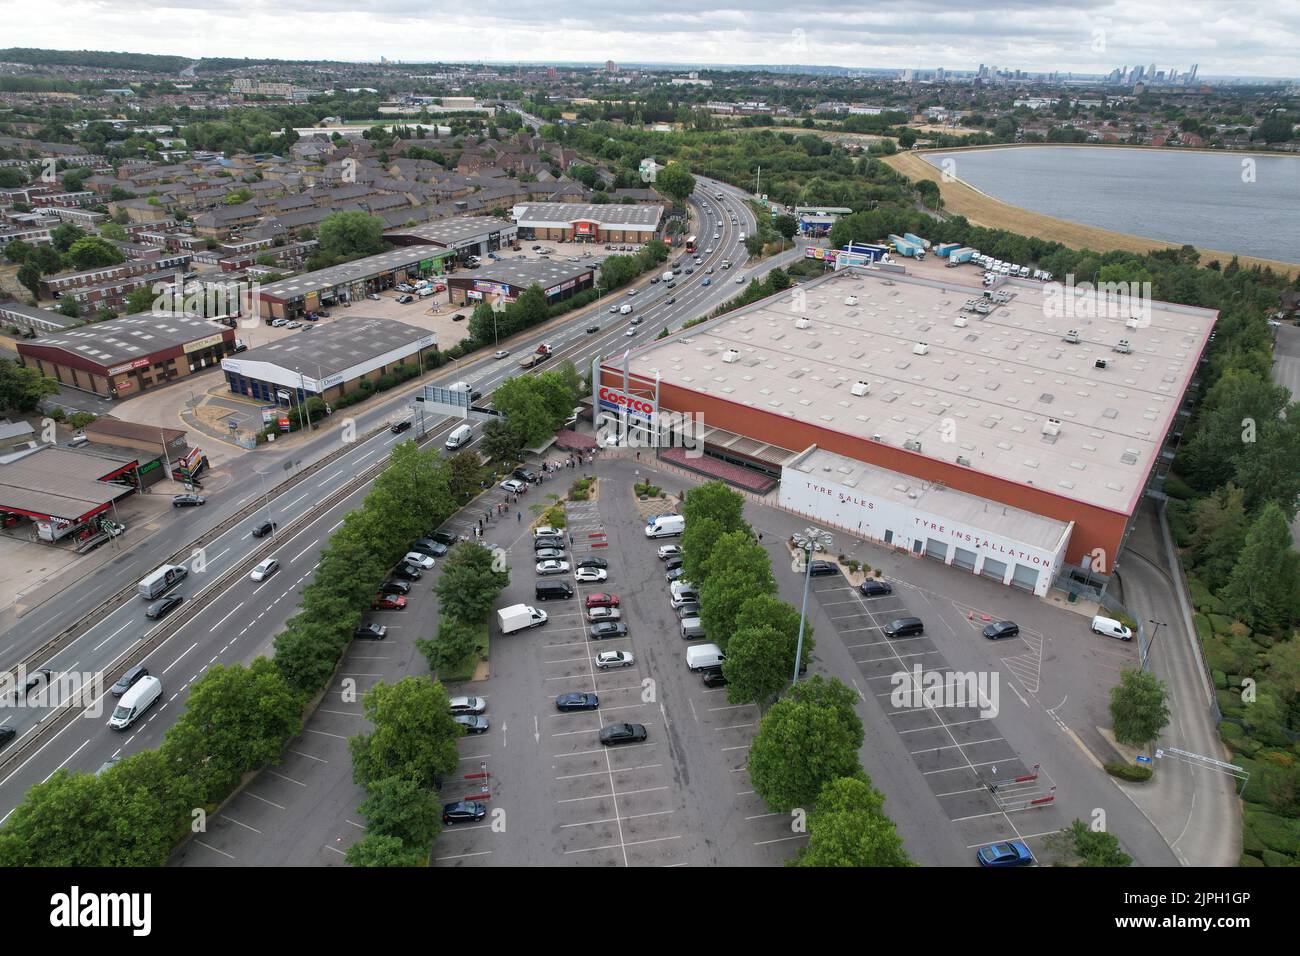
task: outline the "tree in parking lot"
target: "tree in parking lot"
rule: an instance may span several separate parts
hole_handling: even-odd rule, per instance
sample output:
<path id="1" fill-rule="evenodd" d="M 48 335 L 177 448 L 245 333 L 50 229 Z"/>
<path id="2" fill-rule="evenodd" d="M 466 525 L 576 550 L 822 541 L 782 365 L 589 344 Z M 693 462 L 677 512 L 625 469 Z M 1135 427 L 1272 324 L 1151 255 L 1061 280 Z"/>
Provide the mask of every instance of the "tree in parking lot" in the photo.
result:
<path id="1" fill-rule="evenodd" d="M 764 716 L 749 751 L 748 768 L 755 789 L 773 812 L 788 812 L 794 807 L 810 807 L 824 784 L 839 777 L 852 777 L 861 773 L 858 755 L 864 736 L 861 720 L 852 708 L 853 693 L 836 679 L 830 682 L 814 677 L 797 685 Z"/>
<path id="2" fill-rule="evenodd" d="M 367 787 L 367 798 L 358 806 L 358 811 L 367 821 L 366 834 L 395 837 L 408 847 L 414 849 L 425 848 L 425 853 L 440 830 L 440 816 L 441 808 L 437 792 L 423 788 L 410 779 L 398 776 L 390 776 L 371 782 Z"/>
<path id="3" fill-rule="evenodd" d="M 1110 711 L 1115 737 L 1120 743 L 1131 746 L 1144 746 L 1155 740 L 1168 723 L 1170 715 L 1167 705 L 1167 691 L 1164 683 L 1148 671 L 1130 669 L 1121 672 L 1120 683 L 1111 688 Z"/>
<path id="4" fill-rule="evenodd" d="M 456 504 L 461 505 L 471 496 L 479 491 L 484 471 L 476 452 L 469 450 L 464 450 L 450 457 L 447 462 L 449 492 Z"/>
<path id="5" fill-rule="evenodd" d="M 425 657 L 430 668 L 435 674 L 464 662 L 476 648 L 478 631 L 475 625 L 464 622 L 451 617 L 443 617 L 439 623 L 437 634 L 434 639 L 417 639 L 416 646 Z"/>
<path id="6" fill-rule="evenodd" d="M 463 622 L 471 623 L 483 621 L 490 614 L 494 602 L 509 582 L 509 569 L 496 570 L 496 555 L 484 546 L 469 542 L 462 542 L 453 547 L 449 555 L 444 561 L 442 574 L 435 588 L 442 614 Z"/>
<path id="7" fill-rule="evenodd" d="M 360 617 L 360 611 L 355 611 L 350 621 L 326 623 L 315 620 L 313 612 L 305 612 L 292 617 L 274 640 L 274 663 L 287 682 L 304 697 L 310 696 L 328 681 L 340 655 Z"/>
<path id="8" fill-rule="evenodd" d="M 381 553 L 395 561 L 405 544 L 444 522 L 456 509 L 450 490 L 446 462 L 433 450 L 420 450 L 413 441 L 404 441 L 394 445 L 388 467 L 376 478 L 373 488 L 366 499 L 366 508 L 375 515 L 369 526 L 382 536 Z"/>
<path id="9" fill-rule="evenodd" d="M 1092 830 L 1084 820 L 1076 819 L 1068 826 L 1048 837 L 1045 842 L 1045 849 L 1055 860 L 1055 865 L 1098 867 L 1129 867 L 1133 859 L 1123 852 L 1117 838 L 1109 832 Z"/>
<path id="10" fill-rule="evenodd" d="M 796 608 L 771 594 L 759 594 L 746 598 L 734 620 L 734 626 L 737 630 L 755 627 L 771 627 L 779 632 L 786 644 L 783 657 L 786 676 L 792 675 L 795 650 L 798 645 L 800 615 Z M 803 655 L 806 664 L 815 646 L 814 629 L 810 620 L 806 625 L 803 638 Z"/>
<path id="11" fill-rule="evenodd" d="M 793 651 L 788 651 L 785 637 L 775 628 L 763 626 L 739 628 L 730 635 L 723 664 L 723 673 L 727 681 L 727 699 L 730 704 L 752 703 L 765 704 L 779 693 L 790 680 L 793 669 Z M 788 666 L 786 661 L 787 655 L 791 659 Z"/>
<path id="12" fill-rule="evenodd" d="M 700 588 L 701 622 L 706 632 L 716 636 L 725 643 L 734 632 L 736 618 L 746 600 L 754 596 L 774 593 L 776 589 L 770 559 L 762 546 L 757 543 L 747 528 L 722 534 L 716 541 L 708 559 L 703 566 L 700 580 L 691 579 Z"/>
<path id="13" fill-rule="evenodd" d="M 423 677 L 411 676 L 392 684 L 380 682 L 364 695 L 362 701 L 365 714 L 374 726 L 374 730 L 349 739 L 355 782 L 362 786 L 385 777 L 398 776 L 412 781 L 425 789 L 433 789 L 441 778 L 454 772 L 458 765 L 458 753 L 455 742 L 461 735 L 461 727 L 451 718 L 448 696 L 442 684 Z"/>
<path id="14" fill-rule="evenodd" d="M 344 857 L 349 865 L 357 867 L 394 867 L 407 868 L 428 866 L 428 848 L 410 847 L 397 837 L 368 833 L 361 840 L 351 846 Z"/>
<path id="15" fill-rule="evenodd" d="M 807 817 L 808 843 L 788 865 L 806 867 L 894 867 L 915 865 L 906 854 L 893 822 L 883 812 L 884 796 L 871 785 L 864 772 L 857 775 L 838 778 L 825 784 L 818 795 L 815 808 L 810 810 Z"/>
<path id="16" fill-rule="evenodd" d="M 130 865 L 130 846 L 125 846 L 113 827 L 114 813 L 99 778 L 62 769 L 47 780 L 32 787 L 0 831 L 0 864 L 7 867 L 28 866 L 97 866 Z M 157 861 L 151 858 L 137 861 L 138 865 L 156 865 Z"/>

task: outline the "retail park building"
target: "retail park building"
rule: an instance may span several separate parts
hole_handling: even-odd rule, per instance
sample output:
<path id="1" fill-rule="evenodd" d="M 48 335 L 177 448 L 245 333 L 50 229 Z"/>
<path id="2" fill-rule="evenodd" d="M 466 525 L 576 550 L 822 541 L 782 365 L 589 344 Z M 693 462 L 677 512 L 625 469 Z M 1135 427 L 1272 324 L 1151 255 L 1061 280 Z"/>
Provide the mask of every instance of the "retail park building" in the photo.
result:
<path id="1" fill-rule="evenodd" d="M 1185 418 L 1184 396 L 1197 373 L 1217 312 L 1149 301 L 1140 312 L 1095 294 L 1074 300 L 1068 315 L 1056 285 L 1002 279 L 993 289 L 869 268 L 849 267 L 600 364 L 593 402 L 603 415 L 627 414 L 627 427 L 644 429 L 652 416 L 674 411 L 692 416 L 704 456 L 693 460 L 679 448 L 661 449 L 659 455 L 683 467 L 753 476 L 755 491 L 779 485 L 779 504 L 821 524 L 1042 594 L 1061 576 L 1096 584 L 1109 574 L 1149 484 L 1163 475 Z"/>

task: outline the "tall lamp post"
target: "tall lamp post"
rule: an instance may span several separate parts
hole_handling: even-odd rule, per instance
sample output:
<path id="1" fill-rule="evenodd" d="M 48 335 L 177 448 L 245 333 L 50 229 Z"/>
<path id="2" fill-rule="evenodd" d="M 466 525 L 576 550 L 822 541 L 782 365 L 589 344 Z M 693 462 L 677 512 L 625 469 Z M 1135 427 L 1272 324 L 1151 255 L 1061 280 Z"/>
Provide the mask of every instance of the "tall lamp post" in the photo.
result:
<path id="1" fill-rule="evenodd" d="M 271 535 L 274 542 L 277 538 L 276 525 L 271 516 L 269 500 L 265 483 L 265 474 L 255 469 L 255 473 L 259 476 L 264 503 L 264 507 L 267 519 L 271 526 Z"/>
<path id="2" fill-rule="evenodd" d="M 1165 622 L 1149 619 L 1149 621 L 1154 627 L 1151 639 L 1148 643 L 1142 658 L 1140 670 L 1144 671 L 1148 669 L 1151 652 L 1153 648 L 1161 626 L 1168 626 Z"/>
<path id="3" fill-rule="evenodd" d="M 808 595 L 810 587 L 812 557 L 818 547 L 828 549 L 832 542 L 832 535 L 825 530 L 809 527 L 803 532 L 792 535 L 796 545 L 805 553 L 805 584 L 800 619 L 800 623 L 792 681 L 792 685 L 797 683 L 800 669 L 805 628 Z"/>

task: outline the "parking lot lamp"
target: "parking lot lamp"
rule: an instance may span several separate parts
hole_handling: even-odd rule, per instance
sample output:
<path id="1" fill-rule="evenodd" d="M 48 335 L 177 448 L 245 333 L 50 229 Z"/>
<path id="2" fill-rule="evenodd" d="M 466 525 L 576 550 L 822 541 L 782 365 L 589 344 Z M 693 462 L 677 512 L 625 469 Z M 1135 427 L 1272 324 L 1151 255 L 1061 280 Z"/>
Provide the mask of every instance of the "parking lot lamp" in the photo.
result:
<path id="1" fill-rule="evenodd" d="M 794 534 L 793 539 L 797 547 L 805 552 L 805 584 L 792 682 L 797 684 L 800 668 L 805 627 L 808 595 L 810 587 L 811 567 L 813 556 L 818 548 L 829 549 L 832 543 L 831 533 L 821 529 L 810 527 L 803 532 Z"/>

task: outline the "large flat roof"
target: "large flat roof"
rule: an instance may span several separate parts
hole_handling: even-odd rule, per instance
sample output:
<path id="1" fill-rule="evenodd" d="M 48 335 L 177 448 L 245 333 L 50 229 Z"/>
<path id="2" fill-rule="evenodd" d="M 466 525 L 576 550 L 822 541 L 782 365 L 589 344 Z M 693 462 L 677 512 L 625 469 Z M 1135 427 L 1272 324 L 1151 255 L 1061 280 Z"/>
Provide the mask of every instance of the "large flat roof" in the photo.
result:
<path id="1" fill-rule="evenodd" d="M 451 277 L 452 281 L 461 284 L 468 282 L 488 282 L 503 283 L 524 289 L 535 283 L 545 290 L 565 282 L 594 272 L 596 267 L 588 264 L 536 259 L 510 259 L 493 262 L 469 273 L 459 273 Z"/>
<path id="2" fill-rule="evenodd" d="M 8 457 L 0 462 L 0 508 L 37 515 L 76 520 L 133 491 L 128 485 L 98 480 L 97 475 L 109 473 L 136 460 L 116 456 L 106 451 L 98 451 L 89 455 L 56 446 L 46 446 L 36 451 Z"/>
<path id="3" fill-rule="evenodd" d="M 431 331 L 391 319 L 346 315 L 316 328 L 308 335 L 298 333 L 224 359 L 222 365 L 233 370 L 243 370 L 251 363 L 265 363 L 314 380 L 342 373 L 392 351 L 435 337 Z"/>
<path id="4" fill-rule="evenodd" d="M 404 246 L 371 256 L 323 269 L 305 273 L 259 286 L 259 297 L 285 301 L 370 278 L 399 269 L 412 266 L 426 259 L 446 254 L 444 250 L 435 250 L 425 246 Z"/>
<path id="5" fill-rule="evenodd" d="M 514 217 L 519 224 L 531 227 L 542 226 L 568 226 L 577 221 L 594 221 L 604 228 L 617 228 L 626 226 L 657 227 L 663 212 L 661 205 L 609 203 L 605 204 L 586 204 L 541 202 L 516 204 L 513 208 Z"/>
<path id="6" fill-rule="evenodd" d="M 984 314 L 964 310 L 969 300 L 982 298 L 983 288 L 965 283 L 854 268 L 841 270 L 632 352 L 629 372 L 652 380 L 657 370 L 667 384 L 834 431 L 899 447 L 917 441 L 924 456 L 954 464 L 959 456 L 970 469 L 1107 509 L 1131 513 L 1218 315 L 1213 310 L 1150 302 L 1149 323 L 1129 328 L 1128 317 L 1060 316 L 1051 284 L 1012 279 L 997 286 L 1012 297 Z M 1062 339 L 1073 328 L 1082 341 L 1071 345 Z M 868 382 L 867 395 L 851 393 L 858 381 Z M 1128 354 L 1113 351 L 1122 338 L 1131 344 Z M 807 329 L 795 327 L 801 315 L 810 319 Z M 735 362 L 723 359 L 733 349 Z"/>
<path id="7" fill-rule="evenodd" d="M 106 367 L 146 357 L 165 350 L 223 333 L 225 329 L 205 319 L 170 313 L 162 315 L 143 313 L 42 335 L 36 340 L 18 342 L 19 352 L 30 346 L 61 349 Z"/>
<path id="8" fill-rule="evenodd" d="M 473 239 L 485 238 L 494 232 L 516 229 L 515 224 L 500 218 L 488 216 L 454 218 L 431 221 L 414 226 L 390 229 L 385 232 L 385 236 L 414 236 L 445 247 L 450 247 L 458 243 Z"/>

